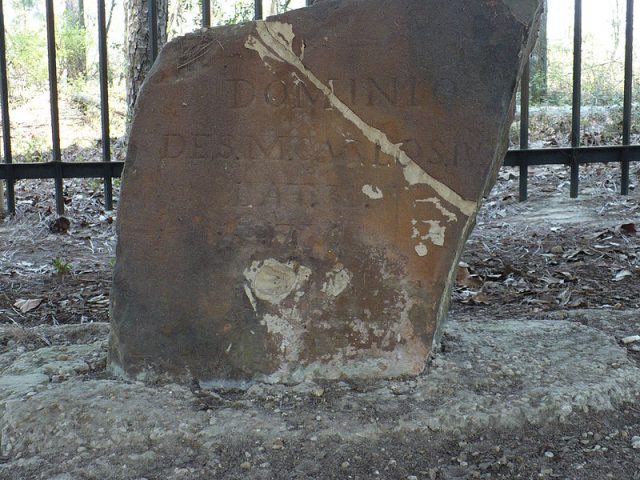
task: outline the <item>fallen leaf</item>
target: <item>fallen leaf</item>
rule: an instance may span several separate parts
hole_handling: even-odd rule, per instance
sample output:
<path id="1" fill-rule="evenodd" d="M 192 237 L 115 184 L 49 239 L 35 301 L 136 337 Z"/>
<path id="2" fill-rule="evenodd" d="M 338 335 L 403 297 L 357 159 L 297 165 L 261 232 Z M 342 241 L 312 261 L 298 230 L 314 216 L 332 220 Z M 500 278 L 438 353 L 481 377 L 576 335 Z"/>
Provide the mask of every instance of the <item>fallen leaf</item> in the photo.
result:
<path id="1" fill-rule="evenodd" d="M 478 288 L 482 285 L 482 281 L 476 276 L 471 274 L 469 270 L 468 266 L 462 266 L 462 265 L 458 267 L 456 274 L 456 285 L 461 286 L 468 288 Z"/>
<path id="2" fill-rule="evenodd" d="M 628 270 L 622 270 L 618 272 L 617 272 L 614 278 L 612 279 L 615 281 L 620 281 L 627 277 L 634 275 Z"/>
<path id="3" fill-rule="evenodd" d="M 484 293 L 480 292 L 479 292 L 471 297 L 471 301 L 475 303 L 476 304 L 480 304 L 489 305 L 490 303 L 488 298 Z"/>
<path id="4" fill-rule="evenodd" d="M 543 276 L 542 278 L 541 276 L 541 281 L 548 285 L 559 284 L 564 284 L 564 280 L 562 279 L 557 278 L 548 276 Z"/>
<path id="5" fill-rule="evenodd" d="M 632 335 L 634 336 L 629 336 L 622 338 L 622 342 L 625 344 L 633 343 L 635 342 L 639 342 L 640 340 L 640 335 Z"/>
<path id="6" fill-rule="evenodd" d="M 637 231 L 636 227 L 634 223 L 625 223 L 627 224 L 622 224 L 620 227 L 620 231 L 625 234 L 632 235 L 636 235 Z"/>
<path id="7" fill-rule="evenodd" d="M 70 220 L 65 217 L 61 216 L 54 220 L 49 224 L 49 228 L 52 233 L 65 233 L 69 230 L 70 226 Z"/>
<path id="8" fill-rule="evenodd" d="M 511 171 L 501 171 L 499 174 L 499 179 L 505 181 L 517 178 L 517 176 Z"/>
<path id="9" fill-rule="evenodd" d="M 35 309 L 42 303 L 43 299 L 18 299 L 14 304 L 15 307 L 19 309 L 23 313 L 27 313 Z"/>

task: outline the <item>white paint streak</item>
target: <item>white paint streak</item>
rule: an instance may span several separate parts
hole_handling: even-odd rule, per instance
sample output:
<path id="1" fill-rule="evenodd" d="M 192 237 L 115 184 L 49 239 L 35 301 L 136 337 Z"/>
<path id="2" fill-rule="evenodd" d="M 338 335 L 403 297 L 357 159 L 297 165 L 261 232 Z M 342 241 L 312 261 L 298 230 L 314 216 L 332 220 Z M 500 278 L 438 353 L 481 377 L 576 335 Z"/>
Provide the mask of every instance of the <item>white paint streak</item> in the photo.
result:
<path id="1" fill-rule="evenodd" d="M 362 188 L 362 192 L 371 199 L 382 199 L 383 197 L 383 192 L 375 186 L 369 185 L 364 185 Z"/>
<path id="2" fill-rule="evenodd" d="M 350 285 L 353 275 L 350 271 L 345 268 L 343 268 L 338 271 L 334 271 L 326 273 L 327 280 L 323 285 L 321 290 L 328 295 L 335 297 L 339 295 Z"/>
<path id="3" fill-rule="evenodd" d="M 292 71 L 291 76 L 295 85 L 298 86 L 301 84 L 305 84 L 304 83 L 296 73 L 297 72 L 293 72 Z"/>
<path id="4" fill-rule="evenodd" d="M 243 272 L 256 298 L 266 301 L 277 306 L 294 291 L 299 290 L 302 285 L 309 279 L 312 271 L 308 268 L 291 262 L 284 264 L 274 259 L 267 259 L 261 262 L 255 260 L 250 267 Z"/>
<path id="5" fill-rule="evenodd" d="M 419 243 L 419 244 L 415 246 L 415 250 L 418 255 L 422 257 L 427 255 L 428 251 L 427 247 L 423 243 Z"/>
<path id="6" fill-rule="evenodd" d="M 269 335 L 276 335 L 280 337 L 280 350 L 288 361 L 298 361 L 300 352 L 300 334 L 294 326 L 301 323 L 297 309 L 288 309 L 280 315 L 265 314 L 260 323 L 266 325 Z"/>
<path id="7" fill-rule="evenodd" d="M 434 221 L 431 220 L 422 222 L 429 225 L 429 231 L 426 235 L 421 238 L 424 240 L 430 239 L 433 244 L 440 246 L 444 246 L 446 227 L 440 225 L 440 221 Z"/>
<path id="8" fill-rule="evenodd" d="M 425 199 L 416 199 L 415 202 L 418 203 L 430 203 L 434 204 L 439 211 L 446 217 L 449 222 L 457 221 L 457 216 L 452 212 L 445 208 L 441 203 L 439 199 L 434 197 L 432 197 Z"/>
<path id="9" fill-rule="evenodd" d="M 255 312 L 257 312 L 257 303 L 255 298 L 252 292 L 250 287 L 246 284 L 244 286 L 245 295 L 246 294 L 249 300 L 254 311 Z"/>
<path id="10" fill-rule="evenodd" d="M 412 238 L 421 240 L 421 242 L 426 241 L 431 241 L 435 245 L 443 247 L 445 240 L 446 227 L 441 225 L 439 221 L 429 220 L 420 222 L 424 225 L 428 225 L 429 229 L 423 234 L 420 230 L 419 226 L 414 225 L 412 228 Z"/>
<path id="11" fill-rule="evenodd" d="M 466 216 L 472 215 L 475 211 L 477 206 L 476 202 L 464 199 L 449 187 L 428 174 L 401 149 L 402 144 L 395 144 L 380 130 L 367 124 L 351 110 L 334 94 L 333 90 L 325 85 L 302 63 L 301 59 L 293 51 L 292 44 L 294 35 L 292 25 L 280 22 L 256 21 L 256 29 L 259 39 L 250 35 L 245 43 L 245 47 L 256 51 L 266 64 L 265 59 L 271 59 L 285 63 L 295 68 L 326 96 L 329 103 L 340 112 L 343 116 L 357 127 L 368 140 L 379 146 L 382 152 L 392 157 L 402 166 L 405 179 L 409 185 L 424 184 L 432 188 L 443 199 L 460 210 Z"/>

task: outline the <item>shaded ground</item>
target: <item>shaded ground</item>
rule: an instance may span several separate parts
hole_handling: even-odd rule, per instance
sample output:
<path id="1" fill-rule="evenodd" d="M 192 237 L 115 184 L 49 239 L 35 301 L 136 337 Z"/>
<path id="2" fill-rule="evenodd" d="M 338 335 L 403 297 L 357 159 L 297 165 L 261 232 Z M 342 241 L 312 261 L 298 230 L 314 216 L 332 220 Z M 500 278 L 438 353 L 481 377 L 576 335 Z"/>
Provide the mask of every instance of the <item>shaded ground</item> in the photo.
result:
<path id="1" fill-rule="evenodd" d="M 101 450 L 98 444 L 69 442 L 68 456 L 46 455 L 46 443 L 24 447 L 18 457 L 6 445 L 19 418 L 20 404 L 11 405 L 8 427 L 0 434 L 0 444 L 7 455 L 0 459 L 0 479 L 73 479 L 79 478 L 184 479 L 217 478 L 331 478 L 444 479 L 495 478 L 640 479 L 640 439 L 640 403 L 636 397 L 603 412 L 572 410 L 563 420 L 525 422 L 514 428 L 502 423 L 456 432 L 425 428 L 412 432 L 405 430 L 360 438 L 317 434 L 315 411 L 337 418 L 355 419 L 360 427 L 381 427 L 412 410 L 387 412 L 375 410 L 385 402 L 366 402 L 381 385 L 349 384 L 340 386 L 323 385 L 319 395 L 314 390 L 246 395 L 239 392 L 202 392 L 197 388 L 150 386 L 149 405 L 161 389 L 171 388 L 180 407 L 192 412 L 193 417 L 229 412 L 229 425 L 233 425 L 233 412 L 256 408 L 256 429 L 261 414 L 270 420 L 266 426 L 286 428 L 287 437 L 297 440 L 278 443 L 276 433 L 257 443 L 255 438 L 237 436 L 233 442 L 204 443 L 188 434 L 188 426 L 175 425 L 163 432 L 136 432 L 151 437 L 139 440 L 127 427 L 124 416 L 119 435 L 137 447 L 132 450 Z M 635 231 L 640 222 L 640 198 L 636 188 L 629 197 L 617 196 L 618 168 L 610 166 L 593 166 L 583 169 L 580 199 L 568 200 L 568 172 L 562 168 L 532 168 L 530 202 L 517 204 L 517 180 L 512 171 L 503 169 L 498 183 L 485 203 L 465 253 L 451 307 L 451 316 L 461 325 L 528 317 L 548 321 L 562 320 L 594 328 L 614 338 L 632 366 L 640 361 L 640 342 L 623 343 L 621 339 L 640 334 L 640 239 Z M 83 431 L 83 421 L 70 425 L 59 420 L 66 405 L 62 401 L 59 412 L 36 408 L 40 393 L 63 381 L 70 389 L 111 384 L 103 362 L 106 334 L 107 309 L 114 245 L 114 214 L 103 210 L 99 182 L 66 181 L 70 229 L 65 233 L 53 233 L 50 228 L 55 218 L 47 182 L 19 182 L 19 215 L 0 224 L 0 321 L 4 329 L 0 339 L 0 357 L 12 363 L 22 355 L 53 348 L 68 348 L 71 353 L 57 352 L 44 373 L 24 393 L 25 401 L 33 401 L 33 422 L 41 418 L 43 435 L 59 436 L 57 420 L 67 425 L 65 432 Z M 161 433 L 175 440 L 173 449 L 152 448 Z M 108 388 L 103 396 L 87 399 L 98 408 L 123 408 L 100 403 L 110 398 Z M 463 348 L 450 333 L 443 343 L 445 360 L 451 348 Z M 109 442 L 107 434 L 95 431 L 95 442 Z M 632 183 L 637 184 L 638 166 L 632 166 Z M 399 384 L 414 393 L 416 388 L 408 381 Z M 72 324 L 95 322 L 78 330 Z M 352 395 L 358 402 L 343 402 Z M 134 384 L 121 388 L 142 389 Z M 585 395 L 592 388 L 585 382 Z M 79 354 L 83 361 L 72 362 Z"/>

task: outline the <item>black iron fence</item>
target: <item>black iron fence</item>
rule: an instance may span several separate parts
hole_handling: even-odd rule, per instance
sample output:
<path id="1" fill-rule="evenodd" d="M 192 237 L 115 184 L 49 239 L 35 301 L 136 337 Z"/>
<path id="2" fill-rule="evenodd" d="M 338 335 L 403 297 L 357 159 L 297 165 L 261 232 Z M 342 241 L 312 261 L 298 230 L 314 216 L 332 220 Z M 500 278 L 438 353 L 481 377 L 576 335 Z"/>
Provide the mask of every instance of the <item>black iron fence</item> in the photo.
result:
<path id="1" fill-rule="evenodd" d="M 123 162 L 111 160 L 111 148 L 109 132 L 109 122 L 107 70 L 108 66 L 105 19 L 105 0 L 97 0 L 100 97 L 102 141 L 102 162 L 62 162 L 59 129 L 58 94 L 53 0 L 46 0 L 46 14 L 49 88 L 51 111 L 51 161 L 36 163 L 14 163 L 12 159 L 11 129 L 9 104 L 3 0 L 0 0 L 0 105 L 3 142 L 3 160 L 0 164 L 0 180 L 5 180 L 8 213 L 15 214 L 15 181 L 26 179 L 54 179 L 57 214 L 64 214 L 63 181 L 70 178 L 102 178 L 104 182 L 105 209 L 113 209 L 112 179 L 120 176 L 123 168 Z M 573 89 L 571 147 L 534 149 L 529 149 L 529 94 L 530 74 L 528 64 L 522 79 L 521 97 L 520 148 L 509 150 L 503 165 L 519 168 L 519 197 L 522 202 L 527 198 L 528 167 L 542 165 L 564 165 L 570 167 L 570 194 L 573 199 L 578 196 L 580 164 L 620 162 L 621 168 L 621 194 L 626 195 L 629 191 L 629 163 L 640 160 L 640 145 L 630 145 L 632 92 L 632 71 L 634 0 L 626 0 L 626 25 L 622 145 L 598 147 L 580 147 L 582 43 L 582 0 L 575 0 L 573 66 Z M 154 60 L 158 52 L 157 5 L 155 0 L 149 0 L 149 43 Z M 203 28 L 210 26 L 210 0 L 201 0 Z M 255 19 L 259 19 L 263 16 L 261 0 L 254 0 Z M 306 0 L 307 5 L 313 4 L 313 0 Z"/>
<path id="2" fill-rule="evenodd" d="M 521 83 L 521 103 L 520 148 L 509 150 L 506 156 L 504 166 L 519 167 L 519 199 L 524 202 L 527 198 L 528 167 L 538 165 L 565 165 L 570 167 L 570 197 L 577 198 L 579 190 L 579 170 L 581 164 L 619 162 L 621 166 L 620 194 L 627 195 L 629 191 L 629 162 L 640 160 L 640 145 L 630 145 L 632 93 L 634 0 L 626 0 L 626 18 L 623 119 L 622 145 L 599 147 L 580 147 L 581 116 L 582 42 L 582 0 L 575 0 L 574 15 L 573 82 L 571 137 L 571 146 L 566 148 L 529 149 L 529 125 L 530 73 L 529 64 L 525 69 Z"/>

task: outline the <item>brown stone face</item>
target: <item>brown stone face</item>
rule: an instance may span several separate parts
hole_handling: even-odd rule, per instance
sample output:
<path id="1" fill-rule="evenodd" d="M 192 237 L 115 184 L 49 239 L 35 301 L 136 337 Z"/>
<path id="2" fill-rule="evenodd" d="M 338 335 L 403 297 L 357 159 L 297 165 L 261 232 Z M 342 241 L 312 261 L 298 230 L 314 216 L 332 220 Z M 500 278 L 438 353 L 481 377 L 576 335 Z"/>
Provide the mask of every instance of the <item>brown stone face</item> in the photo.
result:
<path id="1" fill-rule="evenodd" d="M 179 380 L 194 377 L 205 383 L 240 383 L 252 380 L 295 382 L 305 379 L 390 377 L 421 372 L 446 312 L 453 272 L 483 195 L 491 185 L 505 151 L 518 76 L 528 52 L 539 9 L 538 0 L 330 0 L 260 22 L 208 30 L 172 41 L 163 51 L 143 89 L 131 133 L 119 214 L 119 237 L 112 301 L 111 365 L 129 374 L 162 373 Z"/>

